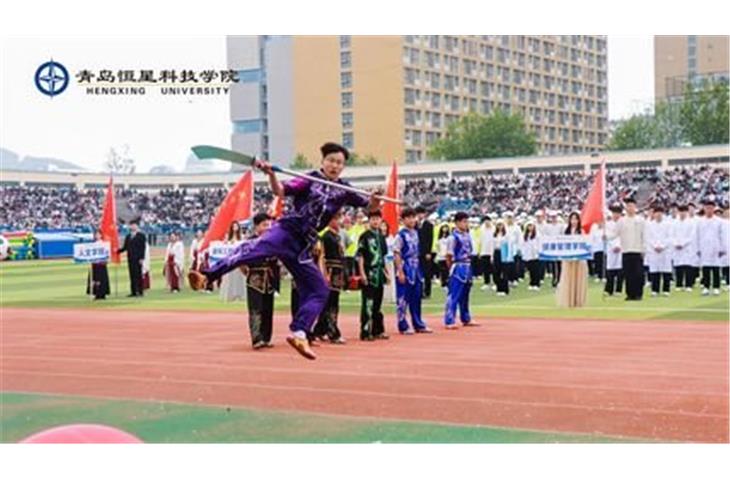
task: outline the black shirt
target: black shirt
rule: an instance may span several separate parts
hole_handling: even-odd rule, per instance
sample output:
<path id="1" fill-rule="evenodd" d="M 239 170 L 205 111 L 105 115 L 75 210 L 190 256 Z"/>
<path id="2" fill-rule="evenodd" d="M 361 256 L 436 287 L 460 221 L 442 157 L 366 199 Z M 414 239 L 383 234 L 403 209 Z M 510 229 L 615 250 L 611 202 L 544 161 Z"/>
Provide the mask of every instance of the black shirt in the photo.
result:
<path id="1" fill-rule="evenodd" d="M 380 232 L 368 229 L 359 237 L 357 255 L 363 258 L 364 272 L 367 277 L 369 283 L 374 286 L 379 286 L 384 284 L 385 280 L 385 257 L 387 253 L 387 244 L 384 236 Z"/>

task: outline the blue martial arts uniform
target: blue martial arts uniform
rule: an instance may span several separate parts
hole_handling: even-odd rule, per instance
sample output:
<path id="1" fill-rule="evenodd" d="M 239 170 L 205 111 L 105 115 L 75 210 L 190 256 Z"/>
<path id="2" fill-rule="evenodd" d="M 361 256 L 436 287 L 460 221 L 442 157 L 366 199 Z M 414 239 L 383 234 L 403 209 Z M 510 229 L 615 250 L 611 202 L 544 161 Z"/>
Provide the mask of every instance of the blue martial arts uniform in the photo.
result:
<path id="1" fill-rule="evenodd" d="M 397 313 L 398 329 L 401 333 L 410 329 L 406 317 L 407 310 L 409 309 L 414 330 L 419 331 L 427 328 L 421 317 L 421 309 L 423 278 L 419 265 L 419 240 L 417 230 L 404 228 L 398 232 L 393 250 L 399 253 L 403 263 L 403 269 L 405 276 L 405 283 L 401 283 L 397 278 L 396 280 Z"/>
<path id="2" fill-rule="evenodd" d="M 462 232 L 456 229 L 452 234 L 448 241 L 447 252 L 452 256 L 453 262 L 449 279 L 447 300 L 446 301 L 444 321 L 446 325 L 452 325 L 455 323 L 457 306 L 459 309 L 462 324 L 468 324 L 471 320 L 469 309 L 469 296 L 472 285 L 472 277 L 471 258 L 473 250 L 471 235 L 467 232 Z"/>

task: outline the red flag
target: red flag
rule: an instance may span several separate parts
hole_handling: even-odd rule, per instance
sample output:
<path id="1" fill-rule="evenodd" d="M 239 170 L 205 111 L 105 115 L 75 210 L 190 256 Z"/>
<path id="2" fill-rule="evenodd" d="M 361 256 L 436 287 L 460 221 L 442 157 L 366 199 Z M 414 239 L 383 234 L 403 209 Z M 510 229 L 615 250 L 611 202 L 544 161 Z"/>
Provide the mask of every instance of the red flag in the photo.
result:
<path id="1" fill-rule="evenodd" d="M 585 233 L 589 233 L 593 224 L 604 220 L 605 204 L 605 186 L 606 188 L 605 176 L 606 172 L 605 167 L 605 162 L 602 162 L 593 184 L 592 188 L 581 211 L 581 222 Z"/>
<path id="2" fill-rule="evenodd" d="M 388 224 L 390 235 L 395 235 L 397 232 L 399 224 L 399 204 L 388 202 L 383 207 L 383 219 Z M 398 179 L 397 164 L 394 162 L 385 192 L 386 196 L 393 198 L 398 199 Z"/>
<path id="3" fill-rule="evenodd" d="M 274 219 L 280 218 L 283 212 L 284 202 L 284 198 L 279 196 L 275 196 L 269 208 L 268 215 Z"/>
<path id="4" fill-rule="evenodd" d="M 110 176 L 100 224 L 100 228 L 102 241 L 109 242 L 111 251 L 111 261 L 116 264 L 120 263 L 120 254 L 116 252 L 119 248 L 119 240 L 116 222 L 116 209 L 114 193 L 113 180 Z"/>
<path id="5" fill-rule="evenodd" d="M 219 207 L 215 216 L 211 222 L 200 247 L 199 252 L 205 250 L 211 241 L 223 240 L 230 226 L 233 221 L 241 221 L 251 217 L 252 213 L 253 197 L 253 183 L 251 171 L 247 171 L 232 189 L 228 193 Z"/>

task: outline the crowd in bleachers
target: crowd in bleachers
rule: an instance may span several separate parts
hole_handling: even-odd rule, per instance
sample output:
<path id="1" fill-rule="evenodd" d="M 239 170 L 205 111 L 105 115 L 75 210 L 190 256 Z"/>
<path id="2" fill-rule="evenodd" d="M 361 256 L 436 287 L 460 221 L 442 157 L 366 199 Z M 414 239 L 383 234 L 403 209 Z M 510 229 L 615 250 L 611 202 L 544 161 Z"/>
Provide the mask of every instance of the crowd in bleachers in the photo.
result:
<path id="1" fill-rule="evenodd" d="M 532 214 L 538 209 L 552 209 L 564 212 L 580 209 L 593 181 L 593 173 L 577 172 L 556 172 L 497 176 L 487 175 L 465 178 L 412 180 L 406 182 L 402 193 L 407 205 L 423 205 L 433 212 L 450 204 L 466 205 L 473 215 L 480 216 L 487 212 L 501 213 L 505 211 Z M 99 221 L 105 194 L 105 189 L 52 188 L 37 186 L 1 186 L 0 191 L 0 229 L 17 230 L 40 228 L 76 228 L 93 226 Z M 659 202 L 668 206 L 673 203 L 697 202 L 708 196 L 716 196 L 720 204 L 726 203 L 730 181 L 727 169 L 713 166 L 664 169 L 654 168 L 608 170 L 607 195 L 609 204 L 630 195 L 645 200 L 646 204 Z M 128 216 L 139 216 L 143 227 L 164 233 L 174 230 L 187 232 L 205 227 L 227 192 L 221 187 L 200 190 L 168 189 L 156 191 L 117 190 L 117 213 L 128 212 Z M 255 190 L 255 211 L 265 210 L 271 203 L 272 197 L 268 188 L 261 186 Z"/>

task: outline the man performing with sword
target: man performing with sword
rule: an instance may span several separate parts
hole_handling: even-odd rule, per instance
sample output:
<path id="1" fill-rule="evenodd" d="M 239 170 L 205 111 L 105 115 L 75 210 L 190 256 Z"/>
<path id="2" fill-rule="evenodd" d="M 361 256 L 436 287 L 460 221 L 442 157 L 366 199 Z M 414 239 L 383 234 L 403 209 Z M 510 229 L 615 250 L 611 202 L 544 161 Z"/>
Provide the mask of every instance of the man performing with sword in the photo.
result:
<path id="1" fill-rule="evenodd" d="M 394 200 L 381 197 L 377 191 L 372 193 L 356 189 L 340 178 L 349 154 L 348 150 L 339 144 L 328 142 L 321 147 L 322 160 L 320 170 L 303 175 L 237 153 L 211 147 L 194 147 L 194 151 L 199 157 L 220 158 L 241 163 L 247 161 L 268 175 L 270 186 L 275 196 L 294 196 L 293 209 L 289 211 L 264 234 L 254 240 L 240 244 L 231 254 L 211 267 L 200 272 L 190 271 L 189 276 L 190 286 L 195 290 L 199 290 L 233 269 L 270 257 L 278 257 L 291 274 L 298 287 L 300 303 L 299 308 L 293 317 L 287 342 L 303 356 L 312 360 L 317 359 L 307 340 L 307 334 L 323 309 L 329 296 L 329 289 L 320 270 L 310 256 L 310 252 L 318 237 L 318 232 L 325 228 L 333 216 L 344 206 L 367 207 L 369 211 L 378 211 L 382 200 Z M 299 177 L 282 183 L 276 177 L 276 171 Z M 209 154 L 205 149 L 214 151 Z"/>

